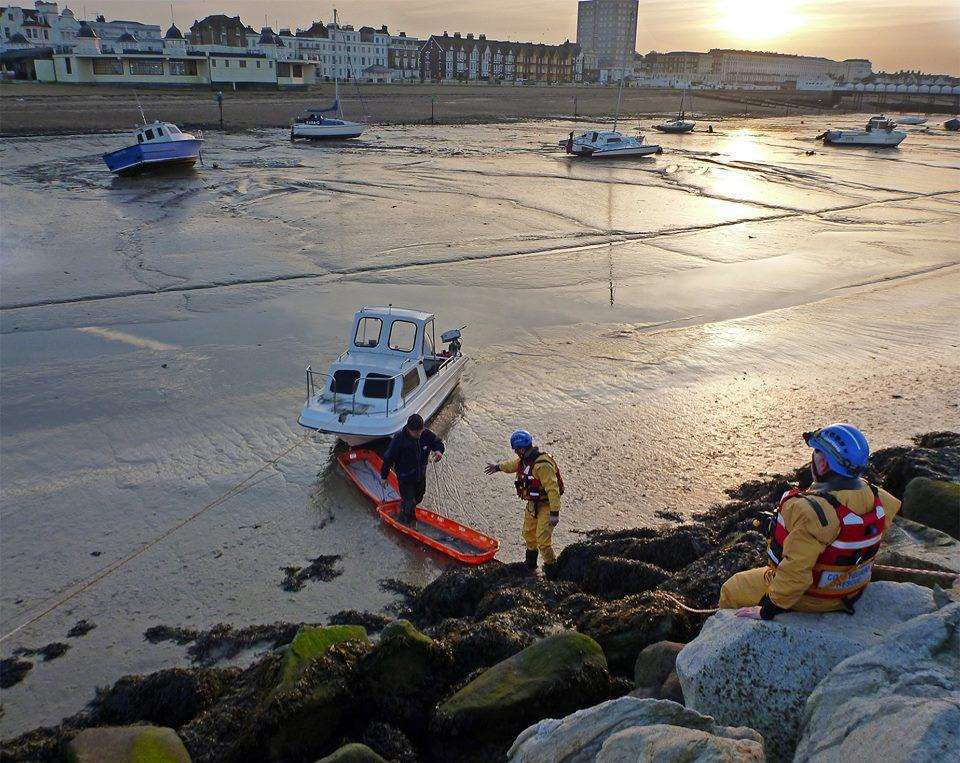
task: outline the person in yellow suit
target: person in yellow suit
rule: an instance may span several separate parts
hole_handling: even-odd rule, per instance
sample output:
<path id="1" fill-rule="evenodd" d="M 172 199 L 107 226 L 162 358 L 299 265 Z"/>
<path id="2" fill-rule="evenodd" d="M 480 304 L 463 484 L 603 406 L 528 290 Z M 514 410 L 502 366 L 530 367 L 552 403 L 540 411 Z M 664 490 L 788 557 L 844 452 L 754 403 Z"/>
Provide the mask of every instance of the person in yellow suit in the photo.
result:
<path id="1" fill-rule="evenodd" d="M 560 501 L 564 490 L 562 476 L 555 460 L 551 455 L 534 446 L 532 435 L 524 430 L 517 430 L 511 437 L 510 444 L 517 457 L 499 464 L 489 463 L 485 470 L 488 476 L 499 472 L 517 474 L 515 485 L 519 497 L 526 501 L 525 513 L 522 534 L 526 547 L 526 564 L 533 571 L 537 570 L 539 554 L 543 556 L 544 572 L 548 573 L 556 558 L 552 543 L 553 530 L 559 521 Z"/>
<path id="2" fill-rule="evenodd" d="M 806 491 L 792 490 L 786 492 L 767 526 L 769 566 L 736 573 L 722 585 L 718 606 L 722 609 L 739 608 L 737 616 L 768 620 L 785 611 L 812 612 L 853 611 L 854 604 L 869 583 L 873 561 L 884 535 L 900 508 L 900 502 L 890 494 L 861 479 L 870 452 L 867 441 L 858 429 L 848 424 L 833 424 L 815 432 L 805 434 L 804 439 L 813 450 L 811 465 L 813 483 Z"/>

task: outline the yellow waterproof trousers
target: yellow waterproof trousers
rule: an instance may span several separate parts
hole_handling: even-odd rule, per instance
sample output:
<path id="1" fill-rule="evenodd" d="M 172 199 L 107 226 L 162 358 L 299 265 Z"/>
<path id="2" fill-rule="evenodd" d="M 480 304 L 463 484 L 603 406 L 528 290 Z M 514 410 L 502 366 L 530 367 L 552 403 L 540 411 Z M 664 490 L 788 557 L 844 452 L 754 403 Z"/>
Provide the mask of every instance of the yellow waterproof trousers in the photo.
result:
<path id="1" fill-rule="evenodd" d="M 524 515 L 522 536 L 528 550 L 539 550 L 544 564 L 551 564 L 555 562 L 555 555 L 552 545 L 553 526 L 549 523 L 550 506 L 547 502 L 536 504 L 528 502 Z"/>
<path id="2" fill-rule="evenodd" d="M 775 574 L 775 570 L 771 566 L 743 571 L 732 576 L 722 585 L 720 593 L 718 607 L 722 609 L 732 609 L 758 605 L 767 592 Z M 843 603 L 838 599 L 831 599 L 802 596 L 792 607 L 792 611 L 819 613 L 843 610 Z"/>

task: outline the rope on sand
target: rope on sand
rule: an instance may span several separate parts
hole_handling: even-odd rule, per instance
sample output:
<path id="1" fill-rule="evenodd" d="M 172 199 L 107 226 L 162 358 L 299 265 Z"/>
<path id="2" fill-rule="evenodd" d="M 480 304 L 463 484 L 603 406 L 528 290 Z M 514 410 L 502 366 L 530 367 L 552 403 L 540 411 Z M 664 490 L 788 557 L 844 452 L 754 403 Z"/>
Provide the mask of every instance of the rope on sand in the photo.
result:
<path id="1" fill-rule="evenodd" d="M 167 530 L 157 536 L 135 551 L 103 568 L 87 581 L 76 586 L 45 609 L 0 637 L 0 644 L 17 633 L 42 619 L 82 593 L 94 587 L 115 571 L 125 566 L 171 536 L 206 512 L 239 495 L 260 481 L 252 482 L 255 478 L 271 467 L 309 440 L 314 435 L 306 434 L 299 438 L 292 444 L 228 490 Z M 60 592 L 68 591 L 69 587 Z"/>

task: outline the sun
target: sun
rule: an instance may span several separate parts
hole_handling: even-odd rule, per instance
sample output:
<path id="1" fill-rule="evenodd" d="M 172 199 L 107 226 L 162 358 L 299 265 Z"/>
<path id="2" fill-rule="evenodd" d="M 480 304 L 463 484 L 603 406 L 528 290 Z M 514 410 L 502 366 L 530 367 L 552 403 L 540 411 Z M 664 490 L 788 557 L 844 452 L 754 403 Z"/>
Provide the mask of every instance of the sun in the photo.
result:
<path id="1" fill-rule="evenodd" d="M 758 42 L 783 36 L 799 29 L 803 24 L 803 18 L 794 10 L 797 3 L 793 0 L 716 0 L 716 7 L 719 16 L 718 27 L 735 38 L 746 41 Z"/>

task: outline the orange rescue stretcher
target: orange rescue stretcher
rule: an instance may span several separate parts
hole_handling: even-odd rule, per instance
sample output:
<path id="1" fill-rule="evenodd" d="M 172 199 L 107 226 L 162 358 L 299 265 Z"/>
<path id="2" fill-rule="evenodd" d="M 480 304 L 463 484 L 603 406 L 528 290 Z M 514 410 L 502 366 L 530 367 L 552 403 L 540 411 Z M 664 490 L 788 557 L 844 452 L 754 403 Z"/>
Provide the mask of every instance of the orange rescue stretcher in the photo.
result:
<path id="1" fill-rule="evenodd" d="M 461 523 L 420 507 L 415 508 L 415 522 L 412 526 L 399 521 L 400 501 L 399 486 L 395 473 L 391 470 L 386 481 L 381 480 L 380 473 L 383 463 L 381 458 L 375 451 L 365 448 L 353 448 L 337 456 L 338 463 L 349 479 L 376 506 L 382 521 L 395 530 L 457 560 L 467 564 L 475 565 L 490 561 L 499 549 L 499 541 Z"/>

